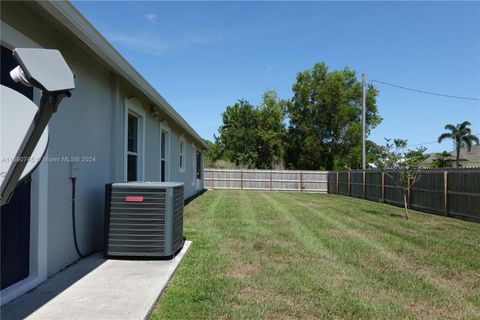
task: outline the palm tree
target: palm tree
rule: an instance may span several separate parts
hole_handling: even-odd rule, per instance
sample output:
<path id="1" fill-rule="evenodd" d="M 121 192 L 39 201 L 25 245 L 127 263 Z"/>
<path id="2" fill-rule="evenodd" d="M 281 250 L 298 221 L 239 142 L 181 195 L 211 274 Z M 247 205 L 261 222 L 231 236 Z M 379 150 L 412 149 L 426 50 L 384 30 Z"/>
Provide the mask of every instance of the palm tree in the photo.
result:
<path id="1" fill-rule="evenodd" d="M 472 125 L 468 121 L 464 121 L 464 122 L 455 126 L 451 124 L 447 124 L 444 129 L 452 131 L 441 134 L 438 138 L 438 142 L 441 143 L 445 139 L 452 139 L 454 143 L 454 146 L 456 150 L 456 167 L 459 168 L 460 149 L 466 146 L 468 151 L 470 151 L 474 141 L 478 146 L 479 142 L 479 138 L 471 134 L 471 130 L 468 126 Z"/>

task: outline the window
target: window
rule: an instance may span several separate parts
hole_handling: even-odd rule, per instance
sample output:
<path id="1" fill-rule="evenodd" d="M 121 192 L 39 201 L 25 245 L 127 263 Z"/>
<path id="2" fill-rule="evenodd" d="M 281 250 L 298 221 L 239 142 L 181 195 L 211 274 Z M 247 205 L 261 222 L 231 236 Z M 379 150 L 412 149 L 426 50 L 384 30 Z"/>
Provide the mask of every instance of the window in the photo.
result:
<path id="1" fill-rule="evenodd" d="M 142 181 L 144 178 L 144 154 L 145 124 L 144 120 L 145 118 L 145 112 L 141 105 L 140 101 L 133 97 L 125 99 L 125 108 L 124 147 L 124 181 Z"/>
<path id="2" fill-rule="evenodd" d="M 164 182 L 168 180 L 166 178 L 167 174 L 167 149 L 168 135 L 167 131 L 161 130 L 161 142 L 160 163 L 160 171 L 161 181 Z"/>
<path id="3" fill-rule="evenodd" d="M 192 142 L 192 148 L 191 167 L 191 178 L 192 178 L 191 182 L 191 186 L 194 187 L 196 184 L 196 148 L 194 143 Z"/>
<path id="4" fill-rule="evenodd" d="M 179 168 L 180 172 L 185 172 L 185 142 L 183 138 L 181 137 L 180 136 L 179 145 Z"/>
<path id="5" fill-rule="evenodd" d="M 196 178 L 197 180 L 201 180 L 202 179 L 201 172 L 202 166 L 201 168 L 202 161 L 202 157 L 201 152 L 197 151 L 196 154 Z"/>
<path id="6" fill-rule="evenodd" d="M 139 156 L 138 149 L 138 118 L 132 114 L 129 113 L 128 116 L 127 141 L 128 148 L 127 151 L 127 181 L 136 181 L 138 178 L 138 160 Z"/>

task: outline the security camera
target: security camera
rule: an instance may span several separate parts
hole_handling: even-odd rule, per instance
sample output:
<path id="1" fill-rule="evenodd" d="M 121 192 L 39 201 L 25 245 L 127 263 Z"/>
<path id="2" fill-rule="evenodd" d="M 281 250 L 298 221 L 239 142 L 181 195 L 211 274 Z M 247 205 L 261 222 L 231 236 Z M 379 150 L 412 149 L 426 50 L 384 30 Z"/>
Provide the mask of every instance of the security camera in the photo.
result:
<path id="1" fill-rule="evenodd" d="M 10 72 L 10 75 L 15 82 L 19 82 L 27 86 L 31 86 L 36 87 L 47 93 L 67 92 L 75 88 L 73 74 L 59 51 L 54 49 L 17 48 L 13 50 L 13 55 L 20 64 Z"/>

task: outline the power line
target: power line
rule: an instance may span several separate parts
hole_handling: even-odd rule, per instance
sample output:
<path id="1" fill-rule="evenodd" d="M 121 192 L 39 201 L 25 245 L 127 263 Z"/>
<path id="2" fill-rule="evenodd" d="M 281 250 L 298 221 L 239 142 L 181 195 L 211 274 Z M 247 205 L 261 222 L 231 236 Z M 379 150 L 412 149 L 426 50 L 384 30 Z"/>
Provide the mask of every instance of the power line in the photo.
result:
<path id="1" fill-rule="evenodd" d="M 417 133 L 415 134 L 429 132 L 432 130 L 421 126 L 411 126 L 419 123 L 427 121 L 425 120 L 430 120 L 439 117 L 443 116 L 446 114 L 454 113 L 459 111 L 462 110 L 472 108 L 472 105 L 469 106 L 463 107 L 455 109 L 448 111 L 438 113 L 435 115 L 425 118 L 420 119 L 413 121 L 408 121 L 408 127 L 411 128 L 415 128 L 418 130 L 410 130 L 410 133 Z M 475 106 L 473 105 L 473 107 L 477 107 Z"/>
<path id="2" fill-rule="evenodd" d="M 410 88 L 394 84 L 378 80 L 371 80 L 371 82 L 375 82 L 394 87 L 402 89 L 416 92 L 426 94 L 444 97 L 451 98 L 466 100 L 479 101 L 480 101 L 480 98 L 463 97 L 459 96 L 450 95 L 438 93 L 430 92 L 422 90 Z"/>
<path id="3" fill-rule="evenodd" d="M 407 147 L 421 146 L 431 144 L 438 143 L 438 140 L 434 141 L 432 141 L 420 143 L 408 145 Z"/>
<path id="4" fill-rule="evenodd" d="M 434 141 L 432 141 L 420 143 L 415 144 L 407 145 L 407 147 L 419 146 L 431 144 L 436 143 L 438 143 L 438 140 Z M 471 135 L 477 136 L 480 135 L 480 131 L 479 133 L 475 133 Z"/>
<path id="5" fill-rule="evenodd" d="M 409 124 L 413 124 L 421 122 L 435 118 L 443 115 L 453 113 L 462 110 L 470 108 L 476 105 L 468 105 L 470 106 L 466 106 L 459 108 L 458 108 L 451 110 L 437 113 L 436 115 L 431 116 L 417 120 L 416 120 L 412 122 L 409 121 Z"/>

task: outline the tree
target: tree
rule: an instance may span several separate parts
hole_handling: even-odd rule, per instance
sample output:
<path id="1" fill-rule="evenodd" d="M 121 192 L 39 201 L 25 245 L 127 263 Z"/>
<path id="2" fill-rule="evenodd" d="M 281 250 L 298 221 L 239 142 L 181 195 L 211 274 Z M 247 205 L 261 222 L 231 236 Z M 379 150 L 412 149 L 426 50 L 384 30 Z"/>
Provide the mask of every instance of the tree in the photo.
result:
<path id="1" fill-rule="evenodd" d="M 255 167 L 258 159 L 257 147 L 258 143 L 257 129 L 258 123 L 257 112 L 254 106 L 245 100 L 239 100 L 232 106 L 227 106 L 226 110 L 222 114 L 222 118 L 223 122 L 219 129 L 219 135 L 216 139 L 221 157 L 238 165 L 243 165 L 249 167 Z"/>
<path id="2" fill-rule="evenodd" d="M 437 153 L 435 159 L 433 159 L 432 164 L 432 168 L 446 168 L 451 167 L 451 155 L 449 152 L 445 151 L 441 152 L 443 153 Z"/>
<path id="3" fill-rule="evenodd" d="M 348 170 L 361 167 L 362 148 L 361 144 L 354 146 L 350 148 L 346 156 L 340 158 L 336 158 L 335 167 L 337 169 L 344 169 Z M 366 140 L 366 158 L 367 165 L 372 163 L 376 163 L 378 159 L 381 155 L 382 150 L 382 146 L 378 145 L 374 142 L 370 140 Z"/>
<path id="4" fill-rule="evenodd" d="M 287 115 L 289 120 L 288 135 L 288 144 L 286 158 L 287 166 L 298 169 L 334 169 L 346 165 L 342 159 L 348 158 L 351 151 L 361 145 L 362 87 L 355 72 L 347 68 L 329 72 L 325 63 L 317 63 L 312 69 L 297 73 L 296 82 L 292 87 L 294 94 L 292 101 L 287 106 Z M 366 122 L 367 133 L 382 121 L 378 113 L 376 102 L 377 90 L 372 84 L 368 85 L 366 98 L 367 112 Z M 357 169 L 360 165 L 358 158 L 350 157 L 352 161 L 347 165 Z"/>
<path id="5" fill-rule="evenodd" d="M 257 168 L 266 169 L 272 169 L 282 167 L 286 141 L 286 130 L 284 122 L 285 116 L 285 101 L 279 99 L 275 91 L 265 91 L 262 98 L 262 102 L 258 109 L 258 140 L 258 155 Z"/>
<path id="6" fill-rule="evenodd" d="M 212 142 L 206 139 L 204 139 L 205 143 L 207 144 L 208 148 L 204 153 L 205 165 L 205 167 L 209 168 L 214 166 L 215 161 L 219 159 L 220 157 L 218 144 Z"/>
<path id="7" fill-rule="evenodd" d="M 397 185 L 402 188 L 403 194 L 405 213 L 405 218 L 408 219 L 408 201 L 407 196 L 413 185 L 420 179 L 421 173 L 421 166 L 427 157 L 425 154 L 426 148 L 422 146 L 414 150 L 406 150 L 407 140 L 399 139 L 395 139 L 393 144 L 390 143 L 390 139 L 386 139 L 387 141 L 381 156 L 377 162 L 377 166 L 385 171 L 387 175 L 392 176 Z"/>
<path id="8" fill-rule="evenodd" d="M 447 124 L 445 127 L 445 130 L 450 130 L 450 132 L 442 133 L 438 138 L 438 142 L 441 143 L 445 139 L 453 139 L 454 146 L 456 153 L 456 167 L 459 168 L 460 154 L 460 150 L 466 146 L 469 152 L 474 142 L 478 145 L 479 143 L 479 138 L 471 134 L 471 130 L 468 126 L 472 125 L 469 121 L 464 121 L 464 122 L 455 126 L 451 124 Z"/>
<path id="9" fill-rule="evenodd" d="M 278 98 L 276 91 L 265 91 L 263 95 L 261 104 L 257 107 L 245 100 L 239 100 L 232 106 L 227 106 L 226 110 L 222 114 L 222 118 L 223 122 L 219 129 L 219 136 L 215 138 L 215 146 L 212 153 L 213 158 L 212 164 L 217 160 L 221 159 L 226 161 L 233 162 L 236 166 L 252 168 L 268 169 L 282 166 L 285 149 L 286 140 L 285 115 L 285 101 Z"/>

